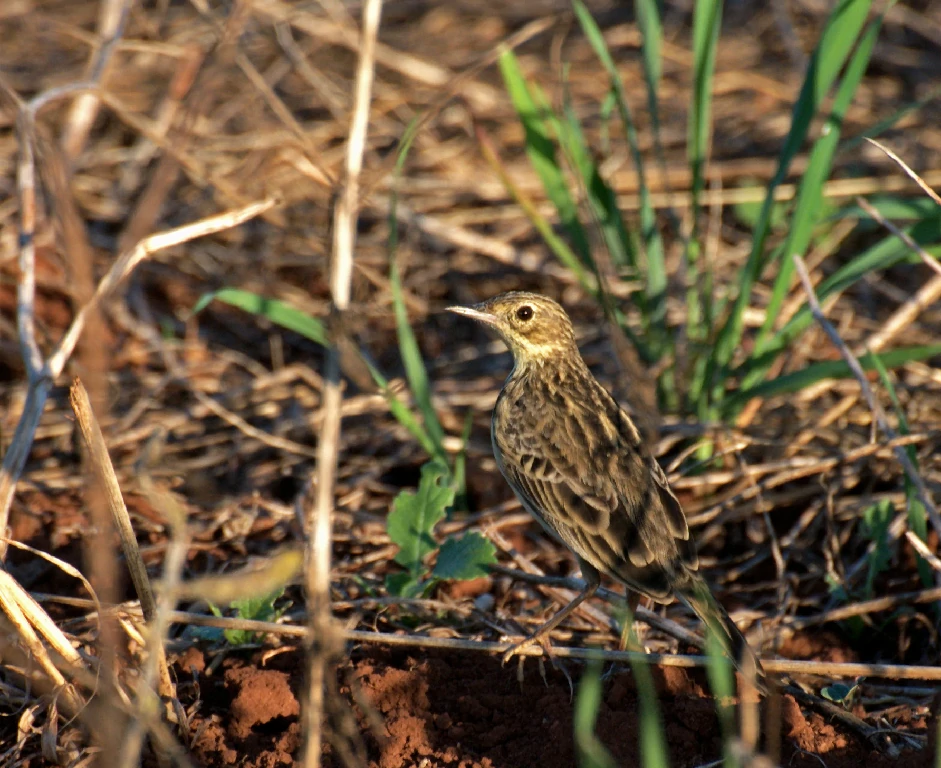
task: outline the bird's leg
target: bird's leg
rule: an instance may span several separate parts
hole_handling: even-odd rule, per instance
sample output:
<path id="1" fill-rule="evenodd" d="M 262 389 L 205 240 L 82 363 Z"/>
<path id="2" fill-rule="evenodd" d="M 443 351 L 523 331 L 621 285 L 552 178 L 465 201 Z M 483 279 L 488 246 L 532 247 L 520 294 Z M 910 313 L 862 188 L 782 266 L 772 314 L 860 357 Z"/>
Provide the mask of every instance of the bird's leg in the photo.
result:
<path id="1" fill-rule="evenodd" d="M 620 637 L 619 648 L 620 651 L 629 650 L 643 652 L 643 648 L 639 644 L 631 642 L 632 628 L 634 622 L 637 609 L 640 601 L 641 595 L 628 587 L 626 593 L 626 597 L 628 612 Z"/>
<path id="2" fill-rule="evenodd" d="M 547 656 L 549 653 L 548 634 L 570 615 L 579 605 L 594 594 L 600 586 L 600 576 L 597 570 L 582 561 L 581 568 L 586 584 L 582 592 L 525 640 L 513 646 L 504 653 L 502 661 L 504 665 L 515 655 L 525 648 L 538 643 L 542 646 Z"/>

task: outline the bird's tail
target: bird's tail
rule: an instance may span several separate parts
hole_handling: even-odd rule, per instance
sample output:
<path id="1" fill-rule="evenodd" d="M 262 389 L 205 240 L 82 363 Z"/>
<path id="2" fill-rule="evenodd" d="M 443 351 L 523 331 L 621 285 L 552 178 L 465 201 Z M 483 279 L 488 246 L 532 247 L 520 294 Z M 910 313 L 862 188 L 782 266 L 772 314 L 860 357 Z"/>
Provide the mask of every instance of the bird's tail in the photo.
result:
<path id="1" fill-rule="evenodd" d="M 697 614 L 706 627 L 706 631 L 712 633 L 719 640 L 738 671 L 754 683 L 761 692 L 767 691 L 765 673 L 758 658 L 723 606 L 715 599 L 706 583 L 700 574 L 690 571 L 675 589 L 676 596 Z"/>

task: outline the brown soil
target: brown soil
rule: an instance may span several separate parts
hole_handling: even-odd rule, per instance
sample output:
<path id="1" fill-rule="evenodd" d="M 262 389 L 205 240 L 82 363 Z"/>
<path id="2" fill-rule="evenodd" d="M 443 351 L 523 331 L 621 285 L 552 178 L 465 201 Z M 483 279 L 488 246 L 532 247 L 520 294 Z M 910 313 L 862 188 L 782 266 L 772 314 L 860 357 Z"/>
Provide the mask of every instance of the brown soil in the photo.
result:
<path id="1" fill-rule="evenodd" d="M 358 728 L 365 738 L 370 767 L 385 768 L 419 765 L 457 768 L 568 767 L 576 764 L 572 719 L 573 691 L 564 673 L 547 665 L 543 681 L 536 661 L 528 660 L 523 681 L 518 681 L 515 668 L 503 668 L 496 658 L 463 652 L 413 652 L 361 646 L 339 671 L 340 691 L 356 712 Z M 196 755 L 204 766 L 274 766 L 291 764 L 298 751 L 298 697 L 302 684 L 302 654 L 294 649 L 263 662 L 260 653 L 250 657 L 232 655 L 213 676 L 197 675 L 202 705 L 191 723 Z M 843 767 L 922 766 L 932 766 L 933 749 L 905 753 L 890 759 L 816 713 L 805 714 L 791 696 L 782 697 L 780 728 L 781 760 L 783 765 Z M 671 763 L 678 768 L 701 765 L 720 759 L 722 745 L 714 702 L 704 691 L 704 684 L 678 669 L 654 670 Z M 639 765 L 637 692 L 629 669 L 608 669 L 595 733 L 621 766 Z M 190 651 L 180 665 L 205 666 L 200 653 Z M 328 747 L 326 766 L 342 766 L 335 747 Z M 571 665 L 568 670 L 576 681 L 581 669 Z M 912 732 L 925 734 L 923 720 Z"/>

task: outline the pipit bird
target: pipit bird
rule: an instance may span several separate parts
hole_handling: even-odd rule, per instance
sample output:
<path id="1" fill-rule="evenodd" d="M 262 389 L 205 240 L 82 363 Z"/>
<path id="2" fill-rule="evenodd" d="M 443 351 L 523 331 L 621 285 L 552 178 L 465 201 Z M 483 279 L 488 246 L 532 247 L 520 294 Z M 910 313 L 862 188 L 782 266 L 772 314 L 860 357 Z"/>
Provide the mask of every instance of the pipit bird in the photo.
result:
<path id="1" fill-rule="evenodd" d="M 504 663 L 528 646 L 540 641 L 598 589 L 602 573 L 627 586 L 631 592 L 668 604 L 675 596 L 689 606 L 719 638 L 739 670 L 747 657 L 750 669 L 760 673 L 760 665 L 726 610 L 716 601 L 698 569 L 698 561 L 684 514 L 663 470 L 645 444 L 630 417 L 592 375 L 578 350 L 571 321 L 560 305 L 542 295 L 511 291 L 472 307 L 448 307 L 450 311 L 469 317 L 492 328 L 510 348 L 515 364 L 498 397 L 492 417 L 491 436 L 497 465 L 525 508 L 575 554 L 586 584 L 582 592 L 527 639 L 506 651 Z"/>

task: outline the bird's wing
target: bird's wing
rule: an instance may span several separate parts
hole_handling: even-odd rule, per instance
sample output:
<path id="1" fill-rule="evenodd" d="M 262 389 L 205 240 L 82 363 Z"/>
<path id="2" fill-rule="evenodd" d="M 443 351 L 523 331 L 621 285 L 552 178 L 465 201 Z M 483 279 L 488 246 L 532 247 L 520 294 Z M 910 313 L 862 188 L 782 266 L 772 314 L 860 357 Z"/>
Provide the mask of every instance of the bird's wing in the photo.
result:
<path id="1" fill-rule="evenodd" d="M 655 598 L 669 599 L 671 575 L 680 561 L 695 568 L 686 519 L 661 467 L 640 442 L 636 428 L 608 394 L 592 394 L 576 402 L 554 403 L 530 397 L 528 407 L 513 409 L 514 402 L 503 403 L 502 428 L 494 430 L 494 440 L 503 473 L 526 507 L 583 559 L 602 571 Z"/>

